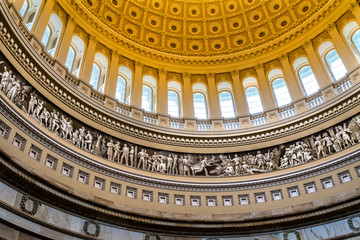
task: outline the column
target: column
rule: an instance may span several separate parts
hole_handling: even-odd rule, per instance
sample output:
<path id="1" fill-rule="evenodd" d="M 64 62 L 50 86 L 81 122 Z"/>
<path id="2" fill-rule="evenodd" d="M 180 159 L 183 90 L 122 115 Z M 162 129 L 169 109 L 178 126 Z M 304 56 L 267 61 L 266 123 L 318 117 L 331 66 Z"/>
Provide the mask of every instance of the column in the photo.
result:
<path id="1" fill-rule="evenodd" d="M 263 64 L 257 64 L 255 67 L 258 77 L 259 91 L 262 97 L 262 102 L 264 107 L 264 111 L 276 108 L 276 102 L 274 97 L 273 92 L 270 86 L 270 82 L 267 78 L 264 71 L 264 67 Z"/>
<path id="2" fill-rule="evenodd" d="M 97 42 L 96 41 L 96 37 L 92 35 L 90 35 L 88 44 L 85 56 L 84 57 L 82 66 L 83 66 L 81 71 L 79 75 L 82 80 L 87 83 L 91 82 L 90 81 L 95 55 L 96 50 L 96 46 Z"/>
<path id="3" fill-rule="evenodd" d="M 142 94 L 143 76 L 143 72 L 142 74 L 143 68 L 143 64 L 140 62 L 136 62 L 135 65 L 135 70 L 134 77 L 132 82 L 131 93 L 131 100 L 130 102 L 132 106 L 140 109 L 142 104 Z"/>
<path id="4" fill-rule="evenodd" d="M 66 60 L 71 43 L 74 30 L 75 26 L 76 26 L 75 22 L 75 18 L 69 16 L 67 20 L 67 22 L 64 33 L 59 44 L 59 46 L 57 52 L 56 51 L 55 57 L 61 64 L 65 65 Z"/>
<path id="5" fill-rule="evenodd" d="M 331 24 L 330 24 L 327 30 L 331 37 L 336 50 L 340 57 L 348 72 L 349 72 L 355 68 L 356 68 L 357 64 L 355 57 L 343 40 L 338 31 L 335 23 Z"/>
<path id="6" fill-rule="evenodd" d="M 284 73 L 285 81 L 286 83 L 292 99 L 292 102 L 294 102 L 300 99 L 304 98 L 304 94 L 301 88 L 300 84 L 298 80 L 295 76 L 292 68 L 289 61 L 288 56 L 287 54 L 282 54 L 280 57 L 280 61 L 282 65 L 284 70 L 283 75 Z"/>
<path id="7" fill-rule="evenodd" d="M 104 93 L 111 97 L 115 97 L 117 84 L 117 80 L 119 69 L 119 55 L 118 51 L 115 50 L 114 52 L 112 49 L 111 54 L 111 58 L 110 65 L 108 73 L 108 75 L 106 78 Z"/>
<path id="8" fill-rule="evenodd" d="M 39 14 L 38 12 L 39 17 L 38 15 L 37 22 L 33 24 L 35 25 L 36 23 L 36 26 L 32 28 L 34 30 L 32 30 L 35 36 L 41 41 L 42 38 L 46 27 L 49 21 L 50 17 L 51 13 L 52 15 L 52 10 L 55 3 L 55 1 L 53 0 L 47 0 L 43 8 Z"/>
<path id="9" fill-rule="evenodd" d="M 232 78 L 234 87 L 233 92 L 234 96 L 233 96 L 236 109 L 236 113 L 238 116 L 245 115 L 249 115 L 249 113 L 247 105 L 245 96 L 244 89 L 242 85 L 240 80 L 239 71 L 237 70 L 232 70 L 231 73 Z"/>
<path id="10" fill-rule="evenodd" d="M 209 104 L 210 116 L 211 119 L 220 119 L 222 118 L 219 100 L 218 92 L 215 81 L 215 74 L 213 73 L 207 73 L 207 77 L 209 93 L 208 100 Z"/>
<path id="11" fill-rule="evenodd" d="M 157 97 L 158 109 L 158 113 L 162 115 L 168 115 L 168 96 L 166 76 L 167 72 L 163 69 L 159 69 L 158 73 L 159 73 L 158 95 Z"/>
<path id="12" fill-rule="evenodd" d="M 13 0 L 13 5 L 18 12 L 20 12 L 21 9 L 25 1 L 26 0 L 15 0 L 14 2 Z"/>
<path id="13" fill-rule="evenodd" d="M 311 41 L 306 41 L 303 46 L 308 56 L 308 59 L 313 72 L 321 89 L 325 87 L 327 87 L 332 84 L 332 81 L 328 73 L 324 68 L 322 63 L 320 61 L 314 49 L 313 45 Z"/>
<path id="14" fill-rule="evenodd" d="M 183 79 L 183 83 L 184 87 L 183 92 L 183 112 L 184 118 L 194 118 L 194 112 L 193 93 L 191 83 L 191 75 L 188 73 L 183 73 L 182 75 Z"/>

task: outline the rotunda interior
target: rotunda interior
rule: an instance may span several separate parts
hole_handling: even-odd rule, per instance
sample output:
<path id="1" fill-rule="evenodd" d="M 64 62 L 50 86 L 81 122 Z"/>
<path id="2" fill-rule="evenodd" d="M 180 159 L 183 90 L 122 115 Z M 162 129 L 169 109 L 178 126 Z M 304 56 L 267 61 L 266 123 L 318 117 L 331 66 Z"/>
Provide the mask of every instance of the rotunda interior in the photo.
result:
<path id="1" fill-rule="evenodd" d="M 2 0 L 0 7 L 0 239 L 108 239 L 141 240 L 216 239 L 275 240 L 359 239 L 360 232 L 360 2 L 355 0 Z"/>

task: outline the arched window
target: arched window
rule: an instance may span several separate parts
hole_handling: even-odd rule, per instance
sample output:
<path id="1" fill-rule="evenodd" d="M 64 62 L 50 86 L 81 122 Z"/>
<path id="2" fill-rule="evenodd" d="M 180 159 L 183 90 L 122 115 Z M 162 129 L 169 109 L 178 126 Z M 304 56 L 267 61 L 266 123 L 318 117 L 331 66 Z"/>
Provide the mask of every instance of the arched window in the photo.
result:
<path id="1" fill-rule="evenodd" d="M 100 66 L 99 68 L 98 64 L 94 63 L 93 65 L 91 77 L 90 81 L 90 85 L 94 86 L 92 87 L 96 89 L 98 88 L 98 84 L 100 75 Z"/>
<path id="2" fill-rule="evenodd" d="M 152 94 L 153 96 L 152 90 L 149 86 L 145 85 L 143 85 L 142 92 L 142 107 L 145 111 L 152 112 Z"/>
<path id="3" fill-rule="evenodd" d="M 119 101 L 124 103 L 125 101 L 125 95 L 126 85 L 126 81 L 123 77 L 119 76 L 118 76 L 116 89 L 115 98 L 119 100 Z"/>
<path id="4" fill-rule="evenodd" d="M 207 119 L 208 117 L 206 103 L 205 96 L 201 93 L 195 93 L 193 94 L 194 104 L 194 109 L 195 117 L 201 119 Z"/>
<path id="5" fill-rule="evenodd" d="M 311 67 L 306 57 L 300 57 L 295 60 L 293 64 L 294 69 L 296 72 L 306 95 L 308 96 L 319 91 L 320 88 Z"/>
<path id="6" fill-rule="evenodd" d="M 325 58 L 328 65 L 336 81 L 337 80 L 338 80 L 346 75 L 347 71 L 336 50 L 334 49 L 327 53 Z"/>
<path id="7" fill-rule="evenodd" d="M 268 74 L 268 79 L 270 80 L 272 87 L 276 100 L 278 107 L 280 107 L 291 103 L 291 98 L 285 81 L 284 78 L 282 70 L 278 69 L 272 69 Z"/>
<path id="8" fill-rule="evenodd" d="M 29 3 L 28 5 L 28 0 L 25 0 L 23 4 L 21 10 L 20 8 L 20 12 L 19 12 L 22 17 L 24 17 L 25 13 L 28 11 Z"/>
<path id="9" fill-rule="evenodd" d="M 132 73 L 130 69 L 124 66 L 120 66 L 119 69 L 118 74 L 118 78 L 116 91 L 115 96 L 119 101 L 124 103 L 129 104 L 130 100 L 131 85 Z"/>
<path id="10" fill-rule="evenodd" d="M 333 45 L 331 41 L 326 41 L 321 44 L 318 49 L 319 54 L 323 60 L 324 63 L 330 75 L 335 82 L 346 75 L 347 71 L 341 59 L 338 54 Z"/>
<path id="11" fill-rule="evenodd" d="M 221 108 L 222 117 L 227 118 L 235 117 L 236 113 L 235 115 L 234 103 L 233 100 L 232 87 L 231 83 L 224 81 L 222 82 L 220 82 L 217 86 L 219 94 L 220 110 Z"/>
<path id="12" fill-rule="evenodd" d="M 42 0 L 25 0 L 19 12 L 23 19 L 23 21 L 26 27 L 30 30 L 31 30 L 36 17 L 42 3 Z"/>
<path id="13" fill-rule="evenodd" d="M 226 118 L 230 118 L 235 117 L 232 94 L 231 93 L 227 91 L 224 91 L 219 93 L 220 108 L 221 108 L 222 117 Z"/>
<path id="14" fill-rule="evenodd" d="M 258 86 L 257 79 L 254 77 L 247 77 L 247 78 L 243 80 L 243 86 L 245 90 L 245 94 L 250 114 L 253 114 L 263 112 L 263 108 L 261 98 L 258 90 Z"/>
<path id="15" fill-rule="evenodd" d="M 171 91 L 168 91 L 168 114 L 173 117 L 179 117 L 180 115 L 179 100 L 179 96 L 177 92 L 173 91 L 169 90 Z"/>
<path id="16" fill-rule="evenodd" d="M 63 24 L 61 20 L 57 14 L 52 13 L 50 17 L 49 21 L 42 38 L 42 43 L 51 56 L 54 56 L 58 43 L 61 33 L 63 26 Z"/>
<path id="17" fill-rule="evenodd" d="M 69 49 L 69 50 L 65 64 L 65 65 L 70 71 L 72 68 L 72 66 L 74 62 L 75 56 L 75 51 L 73 47 L 71 45 Z"/>
<path id="18" fill-rule="evenodd" d="M 260 95 L 258 90 L 257 87 L 250 87 L 245 90 L 245 93 L 250 113 L 253 114 L 261 112 L 263 112 L 263 107 L 261 101 Z"/>
<path id="19" fill-rule="evenodd" d="M 79 36 L 75 35 L 72 38 L 71 44 L 68 53 L 65 65 L 68 69 L 70 73 L 75 74 L 73 75 L 78 76 L 80 69 L 81 64 L 83 55 L 85 49 L 85 45 L 83 41 Z"/>
<path id="20" fill-rule="evenodd" d="M 343 29 L 343 34 L 348 43 L 350 47 L 354 53 L 358 61 L 360 61 L 360 28 L 356 21 L 352 21 L 348 23 L 347 23 Z"/>
<path id="21" fill-rule="evenodd" d="M 177 81 L 175 80 L 171 80 L 173 81 L 169 81 L 167 85 L 168 91 L 168 114 L 173 117 L 181 117 L 182 115 L 182 102 L 181 98 L 182 88 L 181 84 Z"/>
<path id="22" fill-rule="evenodd" d="M 156 90 L 157 82 L 155 78 L 149 75 L 147 75 L 143 77 L 143 86 L 142 91 L 143 89 L 142 96 L 142 107 L 145 111 L 152 112 L 156 112 Z"/>
<path id="23" fill-rule="evenodd" d="M 51 35 L 51 30 L 49 26 L 50 25 L 47 25 L 45 31 L 43 35 L 42 41 L 41 41 L 44 46 L 46 47 L 48 43 L 49 39 Z"/>

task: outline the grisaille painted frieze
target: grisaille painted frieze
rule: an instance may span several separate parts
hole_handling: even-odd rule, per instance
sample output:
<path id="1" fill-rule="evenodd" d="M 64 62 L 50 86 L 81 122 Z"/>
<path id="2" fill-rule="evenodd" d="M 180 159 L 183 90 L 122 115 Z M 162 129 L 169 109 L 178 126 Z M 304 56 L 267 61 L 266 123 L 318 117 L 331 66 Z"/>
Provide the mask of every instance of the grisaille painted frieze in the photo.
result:
<path id="1" fill-rule="evenodd" d="M 356 116 L 323 131 L 296 141 L 264 149 L 227 154 L 195 154 L 164 151 L 160 149 L 146 148 L 105 134 L 82 123 L 76 119 L 66 114 L 51 103 L 32 87 L 7 61 L 5 57 L 0 55 L 0 75 L 1 79 L 0 90 L 25 113 L 34 119 L 41 125 L 62 139 L 85 151 L 113 162 L 146 171 L 172 175 L 197 176 L 219 176 L 223 177 L 263 173 L 307 163 L 345 149 L 360 142 L 360 115 Z"/>

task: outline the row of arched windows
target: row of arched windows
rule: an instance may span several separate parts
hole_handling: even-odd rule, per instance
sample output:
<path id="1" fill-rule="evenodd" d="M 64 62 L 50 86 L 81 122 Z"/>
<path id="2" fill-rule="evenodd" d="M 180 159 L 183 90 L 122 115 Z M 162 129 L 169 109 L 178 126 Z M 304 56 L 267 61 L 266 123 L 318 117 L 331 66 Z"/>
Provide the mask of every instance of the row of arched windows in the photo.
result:
<path id="1" fill-rule="evenodd" d="M 318 53 L 322 60 L 333 81 L 337 81 L 346 75 L 347 71 L 339 55 L 331 41 L 325 41 L 318 47 Z M 314 73 L 307 58 L 303 56 L 297 58 L 293 63 L 293 68 L 301 85 L 304 95 L 308 96 L 318 92 L 320 88 Z M 50 55 L 54 56 L 57 49 L 60 37 L 63 31 L 63 22 L 57 14 L 52 13 L 44 32 L 41 41 L 45 49 Z M 269 81 L 278 107 L 291 104 L 292 100 L 284 75 L 281 69 L 272 69 L 267 76 Z M 80 36 L 73 35 L 65 63 L 66 68 L 74 75 L 78 77 L 81 67 L 86 45 Z M 264 110 L 257 80 L 255 76 L 251 76 L 242 80 L 245 96 L 250 114 L 262 113 Z M 98 52 L 95 55 L 90 80 L 90 85 L 95 89 L 103 93 L 104 91 L 109 62 L 107 58 L 104 54 Z M 228 82 L 222 82 L 218 84 L 218 97 L 221 113 L 224 118 L 236 117 L 232 85 Z M 205 119 L 209 118 L 209 107 L 207 91 L 207 87 L 201 83 L 195 83 L 192 87 L 193 93 L 194 115 L 200 119 Z M 130 104 L 130 98 L 132 75 L 132 71 L 124 66 L 120 66 L 118 74 L 115 95 L 114 97 L 123 103 Z M 150 112 L 156 112 L 156 107 L 157 80 L 151 76 L 147 75 L 143 77 L 142 96 L 142 100 L 141 105 L 144 110 Z M 175 81 L 170 81 L 168 84 L 168 114 L 174 117 L 182 117 L 182 88 L 180 83 Z M 360 29 L 358 25 L 355 21 L 351 21 L 343 28 L 343 35 L 360 62 Z M 20 12 L 26 26 L 31 30 L 43 0 L 25 0 Z"/>

